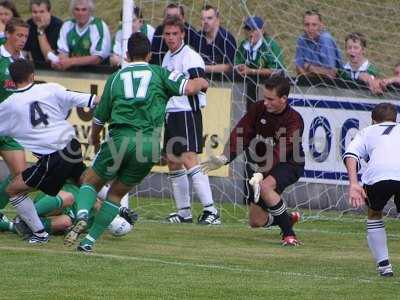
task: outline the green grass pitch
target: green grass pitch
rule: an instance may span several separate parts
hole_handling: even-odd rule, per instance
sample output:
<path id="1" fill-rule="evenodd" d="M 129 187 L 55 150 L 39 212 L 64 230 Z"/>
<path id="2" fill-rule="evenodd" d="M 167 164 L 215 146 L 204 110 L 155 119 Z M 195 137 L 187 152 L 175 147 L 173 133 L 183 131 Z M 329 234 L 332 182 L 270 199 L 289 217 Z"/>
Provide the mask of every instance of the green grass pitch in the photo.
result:
<path id="1" fill-rule="evenodd" d="M 171 201 L 133 199 L 132 206 L 138 210 L 141 216 L 133 232 L 120 239 L 107 234 L 98 242 L 92 255 L 77 253 L 72 249 L 64 247 L 60 236 L 53 237 L 47 245 L 31 246 L 9 233 L 0 233 L 0 299 L 297 299 L 398 299 L 400 290 L 400 263 L 399 222 L 394 219 L 385 219 L 388 236 L 389 249 L 395 274 L 394 278 L 379 278 L 367 247 L 364 222 L 360 216 L 345 216 L 336 221 L 316 220 L 302 222 L 296 226 L 297 233 L 303 244 L 292 249 L 280 246 L 279 230 L 251 229 L 245 224 L 246 212 L 242 207 L 223 204 L 222 209 L 223 226 L 203 227 L 193 224 L 163 224 L 159 219 L 172 211 Z M 7 214 L 12 215 L 12 210 L 6 210 Z M 201 211 L 196 205 L 196 213 Z"/>

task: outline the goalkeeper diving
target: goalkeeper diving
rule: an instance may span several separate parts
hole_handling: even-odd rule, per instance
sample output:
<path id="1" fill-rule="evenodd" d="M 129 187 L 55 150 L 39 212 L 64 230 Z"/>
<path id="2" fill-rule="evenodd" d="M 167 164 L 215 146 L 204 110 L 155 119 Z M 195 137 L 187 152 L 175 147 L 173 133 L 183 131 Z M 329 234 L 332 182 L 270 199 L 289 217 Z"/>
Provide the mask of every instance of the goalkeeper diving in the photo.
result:
<path id="1" fill-rule="evenodd" d="M 254 202 L 250 203 L 249 216 L 249 226 L 254 227 L 267 227 L 278 224 L 282 231 L 282 245 L 287 246 L 297 246 L 299 242 L 293 228 L 293 224 L 299 221 L 300 215 L 297 211 L 289 214 L 281 196 L 286 187 L 295 183 L 304 174 L 304 154 L 302 144 L 302 137 L 304 125 L 301 115 L 288 104 L 288 97 L 290 89 L 290 82 L 282 73 L 270 76 L 265 82 L 263 88 L 263 100 L 253 104 L 231 132 L 229 140 L 224 149 L 223 154 L 216 156 L 211 156 L 201 164 L 204 172 L 215 170 L 233 161 L 236 157 L 247 149 L 251 160 L 257 164 L 258 170 L 249 181 L 254 191 Z"/>

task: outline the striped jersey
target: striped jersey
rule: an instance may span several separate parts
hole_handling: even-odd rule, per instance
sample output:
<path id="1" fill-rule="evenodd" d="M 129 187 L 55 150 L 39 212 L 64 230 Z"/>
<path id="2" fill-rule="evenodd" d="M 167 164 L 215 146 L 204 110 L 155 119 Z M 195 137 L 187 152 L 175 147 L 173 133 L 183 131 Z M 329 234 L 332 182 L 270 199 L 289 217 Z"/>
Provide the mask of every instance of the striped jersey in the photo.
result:
<path id="1" fill-rule="evenodd" d="M 14 90 L 13 94 L 0 104 L 0 119 L 8 121 L 0 123 L 0 136 L 9 136 L 13 138 L 25 148 L 34 153 L 43 155 L 64 149 L 75 135 L 75 131 L 71 124 L 66 120 L 70 109 L 75 106 L 84 107 L 92 107 L 94 95 L 69 91 L 60 85 L 55 83 L 35 84 L 32 83 L 26 87 Z"/>
<path id="2" fill-rule="evenodd" d="M 205 76 L 205 63 L 199 54 L 188 46 L 182 43 L 181 47 L 173 53 L 169 50 L 165 56 L 162 63 L 162 67 L 166 68 L 170 71 L 177 71 L 184 74 L 189 79 Z M 205 93 L 200 92 L 194 96 L 187 96 L 171 97 L 167 105 L 167 112 L 190 111 L 196 111 L 206 106 L 206 97 Z"/>
<path id="3" fill-rule="evenodd" d="M 111 36 L 107 25 L 100 18 L 92 17 L 87 24 L 81 28 L 78 25 L 75 20 L 68 20 L 64 22 L 61 28 L 59 38 L 57 44 L 59 52 L 67 54 L 71 57 L 76 56 L 84 56 L 97 55 L 104 59 L 109 56 L 111 48 Z"/>

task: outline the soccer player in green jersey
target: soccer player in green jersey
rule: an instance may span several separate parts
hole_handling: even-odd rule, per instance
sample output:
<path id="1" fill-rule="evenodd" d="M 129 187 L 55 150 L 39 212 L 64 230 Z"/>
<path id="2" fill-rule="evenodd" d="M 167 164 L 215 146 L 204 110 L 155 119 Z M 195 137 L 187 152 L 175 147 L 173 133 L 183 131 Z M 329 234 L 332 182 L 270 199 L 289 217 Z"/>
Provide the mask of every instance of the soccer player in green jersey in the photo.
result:
<path id="1" fill-rule="evenodd" d="M 27 40 L 29 31 L 29 25 L 20 19 L 14 18 L 8 22 L 5 30 L 7 39 L 6 43 L 0 46 L 0 103 L 4 101 L 12 92 L 15 87 L 8 70 L 10 64 L 16 59 L 23 58 L 22 52 L 21 52 Z M 10 172 L 10 175 L 0 183 L 0 210 L 4 208 L 9 201 L 9 197 L 5 190 L 12 177 L 22 172 L 26 167 L 25 154 L 22 146 L 12 138 L 4 136 L 5 137 L 0 137 L 0 155 L 4 160 Z"/>
<path id="2" fill-rule="evenodd" d="M 195 95 L 201 90 L 208 89 L 208 83 L 204 78 L 187 79 L 179 72 L 171 72 L 158 66 L 147 64 L 151 57 L 150 50 L 150 42 L 142 32 L 133 33 L 128 41 L 128 50 L 127 54 L 129 65 L 111 75 L 107 80 L 101 100 L 95 111 L 92 124 L 91 143 L 95 146 L 99 144 L 99 135 L 105 123 L 109 124 L 110 138 L 103 143 L 92 165 L 85 174 L 77 199 L 78 212 L 75 224 L 64 240 L 65 245 L 72 245 L 87 226 L 88 214 L 95 202 L 97 193 L 106 182 L 113 180 L 109 192 L 88 233 L 77 248 L 78 251 L 91 252 L 94 244 L 114 218 L 118 214 L 120 199 L 145 177 L 160 157 L 160 135 L 165 117 L 165 110 L 168 99 L 175 95 Z"/>

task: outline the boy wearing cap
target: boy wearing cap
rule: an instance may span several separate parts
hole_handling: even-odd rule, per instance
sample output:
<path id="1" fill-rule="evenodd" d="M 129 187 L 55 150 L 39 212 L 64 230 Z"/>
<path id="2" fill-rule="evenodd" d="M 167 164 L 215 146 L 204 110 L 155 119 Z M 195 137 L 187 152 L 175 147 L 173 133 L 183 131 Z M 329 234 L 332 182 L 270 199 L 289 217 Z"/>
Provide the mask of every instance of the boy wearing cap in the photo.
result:
<path id="1" fill-rule="evenodd" d="M 249 16 L 244 23 L 244 30 L 247 38 L 241 42 L 235 57 L 235 68 L 239 74 L 243 76 L 248 75 L 255 75 L 268 76 L 275 70 L 284 68 L 283 61 L 283 52 L 275 40 L 265 34 L 263 29 L 264 23 L 262 19 L 257 16 Z"/>

